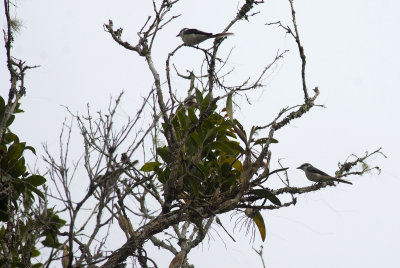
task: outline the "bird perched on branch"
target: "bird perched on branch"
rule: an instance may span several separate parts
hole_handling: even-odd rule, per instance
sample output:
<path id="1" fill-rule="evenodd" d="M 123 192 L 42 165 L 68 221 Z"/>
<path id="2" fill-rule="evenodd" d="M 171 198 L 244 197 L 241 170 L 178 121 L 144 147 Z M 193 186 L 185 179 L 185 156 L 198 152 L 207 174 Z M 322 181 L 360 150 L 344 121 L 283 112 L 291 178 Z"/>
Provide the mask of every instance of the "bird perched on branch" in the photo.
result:
<path id="1" fill-rule="evenodd" d="M 322 171 L 314 167 L 310 164 L 309 163 L 305 163 L 300 166 L 296 169 L 300 169 L 304 171 L 307 178 L 311 181 L 319 183 L 328 182 L 332 182 L 334 181 L 343 183 L 352 184 L 353 183 L 344 180 L 333 177 Z"/>
<path id="2" fill-rule="evenodd" d="M 189 45 L 191 46 L 196 45 L 208 39 L 213 38 L 222 38 L 231 35 L 233 35 L 233 33 L 222 33 L 214 34 L 205 32 L 195 29 L 193 29 L 183 28 L 176 37 L 180 36 L 182 39 L 185 45 Z"/>

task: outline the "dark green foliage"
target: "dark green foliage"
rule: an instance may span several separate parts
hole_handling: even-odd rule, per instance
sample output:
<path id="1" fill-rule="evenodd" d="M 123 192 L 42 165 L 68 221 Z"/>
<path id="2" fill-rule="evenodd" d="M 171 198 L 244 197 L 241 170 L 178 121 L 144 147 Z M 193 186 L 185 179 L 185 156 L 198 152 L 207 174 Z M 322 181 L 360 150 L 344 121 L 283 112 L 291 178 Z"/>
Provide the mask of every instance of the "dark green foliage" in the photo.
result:
<path id="1" fill-rule="evenodd" d="M 5 112 L 7 108 L 4 99 L 0 96 L 0 122 L 7 120 L 4 128 L 0 130 L 2 134 L 2 138 L 0 141 L 0 250 L 0 268 L 4 265 L 10 265 L 13 267 L 26 267 L 26 265 L 32 265 L 32 267 L 42 267 L 41 263 L 32 264 L 33 258 L 39 256 L 40 252 L 36 247 L 40 240 L 45 247 L 57 248 L 61 245 L 58 239 L 58 233 L 60 228 L 65 225 L 65 221 L 61 219 L 52 209 L 42 208 L 43 210 L 37 208 L 38 199 L 45 200 L 44 192 L 41 186 L 46 183 L 46 179 L 40 175 L 32 174 L 28 173 L 24 154 L 27 150 L 35 154 L 35 149 L 24 142 L 20 141 L 18 136 L 9 129 L 15 118 L 14 114 L 22 112 L 19 108 L 19 103 L 11 116 L 7 119 Z M 5 249 L 2 245 L 7 245 L 9 253 L 6 257 L 6 253 Z M 12 242 L 8 238 L 12 233 Z"/>
<path id="2" fill-rule="evenodd" d="M 232 186 L 238 184 L 240 175 L 243 169 L 242 164 L 239 159 L 243 150 L 236 138 L 231 122 L 216 111 L 217 105 L 211 107 L 212 111 L 204 119 L 203 113 L 209 108 L 210 100 L 209 95 L 203 96 L 200 91 L 196 91 L 196 104 L 189 107 L 180 106 L 172 116 L 171 120 L 176 136 L 179 141 L 186 137 L 185 144 L 182 151 L 179 154 L 179 171 L 177 177 L 183 177 L 183 186 L 182 191 L 178 194 L 182 197 L 194 198 L 211 196 L 217 191 L 223 192 L 228 190 Z M 163 164 L 156 162 L 151 162 L 145 163 L 141 170 L 146 171 L 154 171 L 159 181 L 164 184 L 170 179 L 171 170 L 170 165 L 173 160 L 169 146 L 157 147 L 156 152 Z M 195 127 L 198 122 L 199 118 L 203 118 L 202 123 Z M 162 126 L 166 131 L 166 125 Z"/>

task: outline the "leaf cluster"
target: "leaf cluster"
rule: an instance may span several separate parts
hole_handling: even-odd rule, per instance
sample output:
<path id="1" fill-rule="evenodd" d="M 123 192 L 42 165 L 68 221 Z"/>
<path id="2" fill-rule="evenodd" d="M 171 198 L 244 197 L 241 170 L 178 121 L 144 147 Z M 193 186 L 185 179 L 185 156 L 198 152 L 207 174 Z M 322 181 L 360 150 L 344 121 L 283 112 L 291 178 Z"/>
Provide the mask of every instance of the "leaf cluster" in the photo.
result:
<path id="1" fill-rule="evenodd" d="M 7 115 L 5 111 L 10 111 L 7 106 L 3 98 L 0 95 L 0 122 L 7 121 L 2 132 L 2 138 L 0 142 L 0 253 L 0 267 L 11 263 L 12 267 L 26 267 L 27 263 L 31 264 L 31 259 L 41 255 L 36 246 L 37 242 L 43 238 L 42 242 L 43 246 L 47 247 L 56 248 L 60 246 L 58 239 L 58 230 L 66 223 L 51 209 L 37 210 L 35 203 L 45 203 L 45 194 L 44 190 L 41 186 L 45 184 L 46 180 L 43 176 L 35 174 L 31 174 L 27 169 L 26 161 L 24 155 L 25 151 L 30 151 L 36 155 L 35 149 L 24 142 L 21 142 L 18 136 L 14 133 L 9 128 L 14 121 L 16 113 L 24 112 L 19 107 L 19 102 L 16 106 L 16 109 Z M 42 263 L 37 263 L 31 267 L 40 267 Z"/>
<path id="2" fill-rule="evenodd" d="M 195 96 L 196 102 L 188 107 L 181 105 L 172 116 L 172 123 L 178 142 L 182 142 L 183 138 L 188 136 L 179 152 L 179 166 L 177 176 L 183 184 L 178 190 L 180 197 L 187 199 L 211 197 L 211 196 L 228 191 L 231 187 L 238 184 L 243 167 L 240 157 L 244 149 L 240 145 L 231 123 L 227 118 L 216 111 L 218 105 L 213 105 L 211 114 L 199 122 L 199 117 L 209 105 L 210 101 L 209 95 L 204 96 L 198 89 Z M 171 149 L 167 146 L 163 146 L 156 149 L 158 161 L 146 162 L 140 170 L 149 172 L 154 171 L 158 179 L 162 184 L 166 184 L 171 179 L 171 167 L 173 159 Z M 162 124 L 165 132 L 166 125 Z"/>

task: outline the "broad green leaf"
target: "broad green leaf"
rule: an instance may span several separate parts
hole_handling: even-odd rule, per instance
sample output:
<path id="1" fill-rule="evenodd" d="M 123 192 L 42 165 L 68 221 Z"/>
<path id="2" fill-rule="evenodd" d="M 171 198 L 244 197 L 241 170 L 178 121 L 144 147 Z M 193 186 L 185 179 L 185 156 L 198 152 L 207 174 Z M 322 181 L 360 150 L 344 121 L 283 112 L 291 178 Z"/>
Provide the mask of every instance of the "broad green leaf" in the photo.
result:
<path id="1" fill-rule="evenodd" d="M 10 160 L 14 160 L 19 159 L 22 155 L 25 145 L 25 143 L 13 143 L 8 149 L 7 155 Z"/>
<path id="2" fill-rule="evenodd" d="M 29 177 L 25 179 L 25 181 L 36 187 L 41 185 L 45 183 L 46 181 L 46 180 L 43 176 L 37 175 L 33 175 L 29 176 Z"/>
<path id="3" fill-rule="evenodd" d="M 41 263 L 37 263 L 33 265 L 32 268 L 40 268 L 45 266 Z M 34 257 L 33 255 L 32 257 Z"/>
<path id="4" fill-rule="evenodd" d="M 142 166 L 140 170 L 145 172 L 149 172 L 154 170 L 156 166 L 157 167 L 158 167 L 162 164 L 158 162 L 148 162 L 146 163 Z"/>
<path id="5" fill-rule="evenodd" d="M 239 144 L 239 142 L 233 141 L 229 141 L 228 144 L 228 146 L 232 148 L 232 149 L 236 151 L 236 153 L 240 153 L 244 151 L 244 150 Z"/>
<path id="6" fill-rule="evenodd" d="M 229 154 L 230 155 L 234 155 L 236 153 L 234 149 L 233 149 L 228 145 L 224 143 L 219 141 L 216 141 L 212 143 L 211 146 L 212 149 L 215 149 L 223 153 Z"/>
<path id="7" fill-rule="evenodd" d="M 198 90 L 196 90 L 196 100 L 197 104 L 201 106 L 203 101 L 203 97 L 201 92 Z"/>
<path id="8" fill-rule="evenodd" d="M 257 211 L 254 216 L 253 220 L 257 226 L 259 230 L 262 240 L 263 241 L 265 240 L 266 234 L 266 230 L 263 218 L 259 211 Z"/>
<path id="9" fill-rule="evenodd" d="M 199 137 L 196 133 L 192 133 L 188 135 L 190 136 L 190 138 L 195 142 L 197 146 L 200 146 L 200 141 Z"/>
<path id="10" fill-rule="evenodd" d="M 194 108 L 192 107 L 191 106 L 188 110 L 188 115 L 192 123 L 194 123 L 198 121 L 198 119 L 194 111 Z"/>
<path id="11" fill-rule="evenodd" d="M 232 122 L 233 120 L 233 114 L 232 99 L 232 95 L 234 94 L 229 94 L 227 98 L 226 105 L 226 110 L 229 117 Z"/>
<path id="12" fill-rule="evenodd" d="M 217 130 L 216 128 L 212 128 L 208 130 L 206 135 L 203 141 L 203 143 L 208 141 L 211 138 L 213 140 L 216 134 Z"/>
<path id="13" fill-rule="evenodd" d="M 249 193 L 250 194 L 256 195 L 262 198 L 266 198 L 272 202 L 274 204 L 280 206 L 282 205 L 280 201 L 272 192 L 267 189 L 252 189 L 254 190 L 250 190 Z"/>
<path id="14" fill-rule="evenodd" d="M 161 157 L 164 162 L 168 164 L 169 163 L 172 161 L 172 157 L 170 152 L 168 148 L 169 147 L 163 146 L 165 147 L 158 147 L 156 150 L 157 154 Z"/>
<path id="15" fill-rule="evenodd" d="M 209 105 L 210 101 L 210 97 L 209 94 L 207 94 L 202 103 L 200 107 L 201 112 L 202 111 L 206 110 L 206 109 Z"/>
<path id="16" fill-rule="evenodd" d="M 18 143 L 19 141 L 18 136 L 11 132 L 9 132 L 5 134 L 4 137 L 4 141 L 7 145 L 8 144 L 12 142 L 14 142 Z"/>
<path id="17" fill-rule="evenodd" d="M 177 115 L 179 122 L 181 127 L 186 130 L 188 128 L 189 122 L 187 121 L 189 121 L 185 114 L 184 110 L 178 110 Z"/>
<path id="18" fill-rule="evenodd" d="M 164 171 L 159 168 L 160 167 L 155 167 L 155 169 L 154 170 L 157 175 L 158 180 L 163 184 L 166 183 L 166 182 L 169 178 L 170 174 L 170 170 L 167 168 L 164 169 Z"/>
<path id="19" fill-rule="evenodd" d="M 28 188 L 33 192 L 37 194 L 35 195 L 38 195 L 43 201 L 45 198 L 45 197 L 43 193 L 38 189 L 37 188 L 32 186 L 28 186 Z"/>
<path id="20" fill-rule="evenodd" d="M 25 173 L 26 169 L 25 163 L 25 159 L 23 158 L 22 158 L 18 160 L 11 160 L 9 163 L 8 173 L 14 177 L 15 178 L 17 178 Z"/>
<path id="21" fill-rule="evenodd" d="M 38 249 L 34 249 L 33 248 L 31 257 L 38 257 L 40 255 L 40 251 L 36 250 Z M 35 267 L 35 266 L 36 264 L 33 266 L 31 267 Z M 41 266 L 36 266 L 36 267 L 40 267 Z"/>
<path id="22" fill-rule="evenodd" d="M 237 136 L 234 131 L 235 130 L 230 129 L 226 131 L 226 135 L 231 137 L 235 139 L 237 138 Z"/>

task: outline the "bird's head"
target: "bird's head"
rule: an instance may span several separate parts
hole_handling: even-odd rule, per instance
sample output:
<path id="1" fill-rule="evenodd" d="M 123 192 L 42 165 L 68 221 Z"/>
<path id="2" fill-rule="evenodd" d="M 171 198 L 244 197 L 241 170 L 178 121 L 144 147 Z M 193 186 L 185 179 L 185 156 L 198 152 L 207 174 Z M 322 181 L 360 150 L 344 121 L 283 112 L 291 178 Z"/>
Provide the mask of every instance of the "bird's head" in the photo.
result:
<path id="1" fill-rule="evenodd" d="M 183 34 L 187 29 L 188 31 L 188 28 L 185 28 L 181 29 L 181 30 L 177 36 L 178 38 L 180 36 L 181 38 Z"/>
<path id="2" fill-rule="evenodd" d="M 299 169 L 300 169 L 304 171 L 308 168 L 312 166 L 312 165 L 308 163 L 305 163 L 300 166 L 296 168 Z"/>

